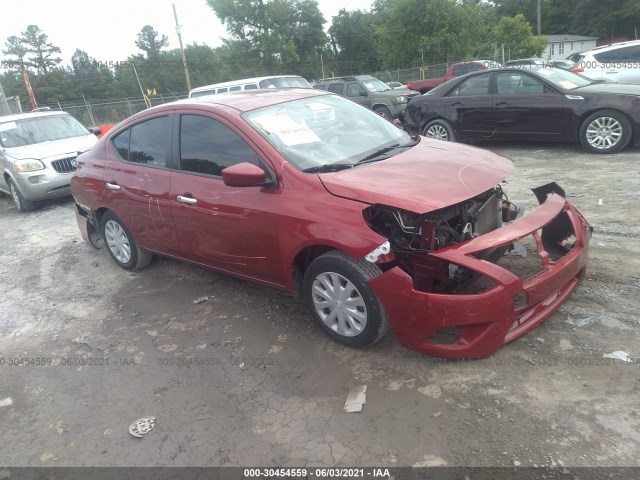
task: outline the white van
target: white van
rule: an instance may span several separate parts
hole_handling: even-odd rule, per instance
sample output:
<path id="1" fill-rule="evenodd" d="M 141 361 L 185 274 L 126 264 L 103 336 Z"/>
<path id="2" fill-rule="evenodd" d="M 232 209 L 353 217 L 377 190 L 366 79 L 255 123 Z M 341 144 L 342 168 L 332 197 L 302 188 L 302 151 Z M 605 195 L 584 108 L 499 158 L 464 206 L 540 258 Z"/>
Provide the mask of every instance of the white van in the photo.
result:
<path id="1" fill-rule="evenodd" d="M 189 98 L 218 94 L 223 93 L 255 89 L 274 88 L 312 88 L 310 84 L 303 77 L 291 75 L 280 75 L 276 76 L 271 76 L 257 77 L 238 80 L 208 85 L 192 89 L 189 93 Z"/>

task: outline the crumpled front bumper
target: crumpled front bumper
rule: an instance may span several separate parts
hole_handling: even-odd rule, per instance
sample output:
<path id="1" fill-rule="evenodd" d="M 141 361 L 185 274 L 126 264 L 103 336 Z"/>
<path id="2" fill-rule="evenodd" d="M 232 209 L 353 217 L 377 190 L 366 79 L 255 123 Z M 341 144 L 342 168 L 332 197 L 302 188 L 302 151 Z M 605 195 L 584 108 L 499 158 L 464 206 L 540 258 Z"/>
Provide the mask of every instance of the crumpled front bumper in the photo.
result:
<path id="1" fill-rule="evenodd" d="M 500 346 L 513 340 L 531 330 L 551 316 L 573 293 L 585 272 L 588 256 L 588 247 L 592 229 L 578 209 L 557 193 L 550 193 L 542 204 L 527 215 L 503 227 L 465 242 L 430 253 L 433 257 L 470 269 L 494 281 L 495 287 L 478 294 L 452 294 L 432 293 L 415 290 L 411 276 L 397 266 L 368 282 L 384 306 L 396 336 L 405 347 L 427 355 L 446 358 L 479 358 L 492 355 Z M 529 235 L 534 235 L 543 269 L 533 276 L 523 280 L 505 268 L 473 256 L 479 252 L 509 245 Z M 551 228 L 564 211 L 574 231 L 575 246 L 559 260 L 553 261 L 545 249 L 539 233 L 545 228 Z M 460 335 L 451 343 L 438 343 L 432 340 L 440 330 L 455 328 Z"/>

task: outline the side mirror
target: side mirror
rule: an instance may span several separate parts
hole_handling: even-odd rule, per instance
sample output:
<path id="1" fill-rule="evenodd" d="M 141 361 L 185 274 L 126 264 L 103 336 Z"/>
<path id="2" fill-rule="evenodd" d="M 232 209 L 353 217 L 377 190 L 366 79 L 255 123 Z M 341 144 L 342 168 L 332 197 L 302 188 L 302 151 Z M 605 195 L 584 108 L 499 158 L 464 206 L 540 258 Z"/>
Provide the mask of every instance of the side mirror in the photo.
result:
<path id="1" fill-rule="evenodd" d="M 100 128 L 96 127 L 92 127 L 88 129 L 88 130 L 96 136 L 98 136 L 102 134 L 102 130 Z"/>
<path id="2" fill-rule="evenodd" d="M 361 90 L 360 92 L 360 96 L 366 97 L 368 96 L 368 92 L 364 90 Z"/>
<path id="3" fill-rule="evenodd" d="M 225 185 L 235 187 L 241 187 L 260 186 L 266 184 L 266 174 L 264 170 L 253 164 L 246 162 L 241 163 L 230 166 L 222 170 L 222 178 Z"/>

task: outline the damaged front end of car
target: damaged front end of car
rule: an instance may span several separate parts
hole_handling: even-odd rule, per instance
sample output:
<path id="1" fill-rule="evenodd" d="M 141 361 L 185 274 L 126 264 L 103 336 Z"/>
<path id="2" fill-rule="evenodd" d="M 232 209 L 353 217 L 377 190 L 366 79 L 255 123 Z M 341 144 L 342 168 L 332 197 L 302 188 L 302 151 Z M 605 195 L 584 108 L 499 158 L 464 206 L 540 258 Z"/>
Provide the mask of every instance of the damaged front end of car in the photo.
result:
<path id="1" fill-rule="evenodd" d="M 554 183 L 533 189 L 541 205 L 526 216 L 508 198 L 499 185 L 463 202 L 423 214 L 419 214 L 384 205 L 371 205 L 363 213 L 369 227 L 389 240 L 364 257 L 379 266 L 383 273 L 369 282 L 384 305 L 396 335 L 406 347 L 428 355 L 449 358 L 476 358 L 489 356 L 503 344 L 513 340 L 540 324 L 559 308 L 575 289 L 586 268 L 591 228 L 580 212 L 565 199 L 564 191 Z"/>

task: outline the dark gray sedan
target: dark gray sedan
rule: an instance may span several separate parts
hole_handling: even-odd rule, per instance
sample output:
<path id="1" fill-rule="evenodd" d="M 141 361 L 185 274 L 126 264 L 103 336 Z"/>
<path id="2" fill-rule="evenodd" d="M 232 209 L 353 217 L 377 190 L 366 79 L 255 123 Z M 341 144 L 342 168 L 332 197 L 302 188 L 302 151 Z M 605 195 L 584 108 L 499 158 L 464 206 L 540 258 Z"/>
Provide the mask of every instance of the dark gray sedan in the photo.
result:
<path id="1" fill-rule="evenodd" d="M 409 102 L 405 120 L 405 130 L 444 140 L 472 140 L 491 139 L 500 140 L 580 142 L 585 149 L 594 153 L 613 153 L 621 150 L 629 144 L 640 145 L 640 85 L 598 82 L 568 71 L 555 68 L 499 69 L 471 73 L 452 80 Z"/>

